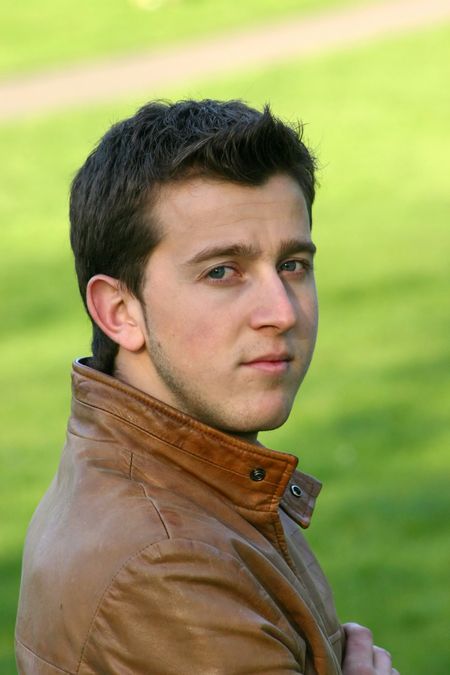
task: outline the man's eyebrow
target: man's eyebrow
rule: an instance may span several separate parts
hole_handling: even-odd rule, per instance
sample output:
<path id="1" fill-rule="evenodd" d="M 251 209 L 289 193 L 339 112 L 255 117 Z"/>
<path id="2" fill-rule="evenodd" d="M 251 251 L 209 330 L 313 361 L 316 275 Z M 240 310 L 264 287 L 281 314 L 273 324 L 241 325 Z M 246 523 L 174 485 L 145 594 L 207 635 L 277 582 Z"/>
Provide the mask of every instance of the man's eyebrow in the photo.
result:
<path id="1" fill-rule="evenodd" d="M 214 258 L 233 257 L 256 258 L 260 253 L 259 247 L 246 243 L 237 242 L 233 244 L 219 244 L 207 247 L 201 250 L 188 260 L 186 261 L 185 265 L 190 266 L 198 264 Z"/>
<path id="2" fill-rule="evenodd" d="M 199 251 L 191 258 L 183 264 L 187 266 L 193 266 L 215 258 L 240 257 L 250 259 L 254 259 L 261 254 L 260 248 L 254 245 L 243 242 L 239 242 L 232 244 L 219 244 L 207 247 Z M 292 254 L 303 252 L 310 253 L 313 257 L 317 249 L 312 241 L 292 238 L 281 242 L 279 246 L 278 255 L 280 259 Z"/>
<path id="3" fill-rule="evenodd" d="M 314 256 L 317 249 L 314 243 L 310 240 L 298 239 L 294 238 L 282 241 L 279 247 L 279 257 L 280 259 L 290 255 L 303 252 L 308 253 L 312 256 Z"/>

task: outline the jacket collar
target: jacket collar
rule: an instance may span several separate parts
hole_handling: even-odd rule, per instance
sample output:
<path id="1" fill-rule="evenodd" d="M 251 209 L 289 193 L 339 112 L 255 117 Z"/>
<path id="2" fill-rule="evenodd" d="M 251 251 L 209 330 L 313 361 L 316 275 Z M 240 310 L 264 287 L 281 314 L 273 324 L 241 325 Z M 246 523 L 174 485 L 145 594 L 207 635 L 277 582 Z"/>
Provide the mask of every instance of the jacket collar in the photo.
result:
<path id="1" fill-rule="evenodd" d="M 236 438 L 206 425 L 146 394 L 112 377 L 90 367 L 88 359 L 80 359 L 74 362 L 72 375 L 73 389 L 73 407 L 71 424 L 77 426 L 87 422 L 94 423 L 99 416 L 107 417 L 109 428 L 120 427 L 122 440 L 124 434 L 132 441 L 137 431 L 153 439 L 149 452 L 164 456 L 167 460 L 193 475 L 230 500 L 241 511 L 277 514 L 280 505 L 294 521 L 304 528 L 308 527 L 321 485 L 315 478 L 296 470 L 298 459 L 293 455 L 271 450 Z"/>

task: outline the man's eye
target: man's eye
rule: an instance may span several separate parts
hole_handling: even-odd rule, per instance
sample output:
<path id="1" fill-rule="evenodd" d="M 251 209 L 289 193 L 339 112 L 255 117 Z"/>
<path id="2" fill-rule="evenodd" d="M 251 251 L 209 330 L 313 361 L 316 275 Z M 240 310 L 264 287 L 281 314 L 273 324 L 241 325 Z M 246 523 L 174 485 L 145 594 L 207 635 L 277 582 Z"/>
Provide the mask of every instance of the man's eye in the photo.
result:
<path id="1" fill-rule="evenodd" d="M 219 281 L 224 280 L 230 278 L 233 274 L 235 270 L 231 267 L 223 265 L 214 268 L 209 271 L 206 276 L 210 279 Z"/>
<path id="2" fill-rule="evenodd" d="M 279 271 L 281 272 L 298 273 L 306 271 L 311 268 L 311 264 L 305 260 L 290 260 L 282 263 L 279 267 Z"/>

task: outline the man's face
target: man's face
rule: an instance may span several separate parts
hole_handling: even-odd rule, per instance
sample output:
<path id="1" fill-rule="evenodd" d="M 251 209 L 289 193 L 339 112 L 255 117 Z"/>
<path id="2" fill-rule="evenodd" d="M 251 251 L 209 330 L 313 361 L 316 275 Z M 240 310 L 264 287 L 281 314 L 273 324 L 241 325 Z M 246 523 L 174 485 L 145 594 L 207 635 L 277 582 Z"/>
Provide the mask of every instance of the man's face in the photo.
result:
<path id="1" fill-rule="evenodd" d="M 153 211 L 165 234 L 147 263 L 143 295 L 147 335 L 148 367 L 145 389 L 159 399 L 213 427 L 255 439 L 258 431 L 278 427 L 287 419 L 297 391 L 311 360 L 317 332 L 317 298 L 312 264 L 314 248 L 310 236 L 310 224 L 304 197 L 297 183 L 286 175 L 276 175 L 259 188 L 198 178 L 163 186 Z"/>

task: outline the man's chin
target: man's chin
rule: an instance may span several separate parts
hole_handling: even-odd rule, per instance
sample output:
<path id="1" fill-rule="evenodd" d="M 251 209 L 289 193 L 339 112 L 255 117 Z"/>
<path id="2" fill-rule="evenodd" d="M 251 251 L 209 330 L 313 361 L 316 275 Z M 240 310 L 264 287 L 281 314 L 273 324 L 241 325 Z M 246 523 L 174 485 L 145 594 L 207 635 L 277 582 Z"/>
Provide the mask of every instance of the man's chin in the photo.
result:
<path id="1" fill-rule="evenodd" d="M 252 418 L 247 414 L 246 418 L 240 419 L 238 423 L 231 425 L 227 428 L 221 428 L 226 433 L 251 440 L 256 438 L 259 432 L 273 430 L 278 428 L 286 422 L 290 414 L 292 405 L 279 411 L 271 411 L 271 414 L 262 415 L 259 413 Z"/>

